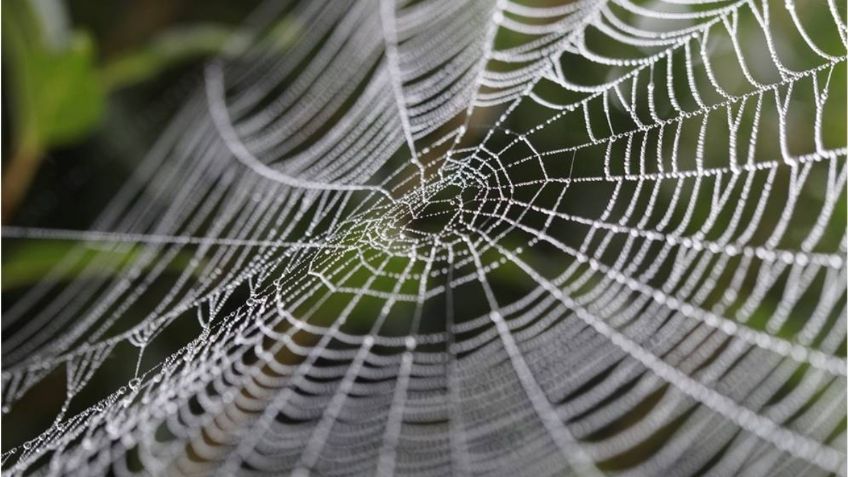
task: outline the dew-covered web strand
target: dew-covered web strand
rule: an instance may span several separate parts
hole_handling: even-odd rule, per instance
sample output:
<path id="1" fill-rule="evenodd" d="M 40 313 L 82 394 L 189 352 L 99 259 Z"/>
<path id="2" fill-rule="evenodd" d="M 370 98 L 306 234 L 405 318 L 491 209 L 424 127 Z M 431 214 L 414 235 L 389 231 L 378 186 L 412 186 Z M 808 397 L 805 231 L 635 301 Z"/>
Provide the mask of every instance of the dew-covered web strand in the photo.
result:
<path id="1" fill-rule="evenodd" d="M 265 2 L 246 22 L 256 44 L 232 46 L 237 58 L 209 62 L 201 85 L 128 182 L 89 230 L 4 226 L 4 240 L 71 242 L 71 252 L 4 313 L 3 410 L 10 415 L 57 372 L 65 381 L 64 398 L 45 433 L 3 453 L 3 471 L 125 475 L 137 473 L 496 474 L 681 473 L 844 474 L 845 319 L 845 189 L 848 172 L 844 136 L 834 140 L 830 124 L 844 124 L 845 12 L 835 0 L 821 10 L 791 1 L 585 0 L 541 7 L 506 0 L 382 2 Z M 281 51 L 264 34 L 280 22 L 303 33 Z M 82 402 L 88 389 L 102 386 L 99 402 Z M 111 364 L 130 351 L 125 370 Z M 175 331 L 190 322 L 195 332 Z M 180 342 L 163 348 L 164 337 Z"/>

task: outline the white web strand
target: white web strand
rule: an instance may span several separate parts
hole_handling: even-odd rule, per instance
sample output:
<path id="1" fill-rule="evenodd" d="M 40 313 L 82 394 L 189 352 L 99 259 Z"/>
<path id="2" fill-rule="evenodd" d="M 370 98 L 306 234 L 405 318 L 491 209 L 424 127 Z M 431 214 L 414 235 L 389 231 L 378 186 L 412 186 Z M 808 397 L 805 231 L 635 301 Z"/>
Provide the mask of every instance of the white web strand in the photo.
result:
<path id="1" fill-rule="evenodd" d="M 846 475 L 846 158 L 845 124 L 846 26 L 844 5 L 748 0 L 582 0 L 542 6 L 507 0 L 344 1 L 267 2 L 246 20 L 256 42 L 233 60 L 215 60 L 162 137 L 88 230 L 3 227 L 4 240 L 73 242 L 72 248 L 37 284 L 16 295 L 3 314 L 3 411 L 12 422 L 26 422 L 27 399 L 42 394 L 60 397 L 48 427 L 31 437 L 5 426 L 10 440 L 23 444 L 3 451 L 3 470 L 10 475 L 234 475 L 572 475 Z M 290 44 L 278 38 L 296 31 Z"/>

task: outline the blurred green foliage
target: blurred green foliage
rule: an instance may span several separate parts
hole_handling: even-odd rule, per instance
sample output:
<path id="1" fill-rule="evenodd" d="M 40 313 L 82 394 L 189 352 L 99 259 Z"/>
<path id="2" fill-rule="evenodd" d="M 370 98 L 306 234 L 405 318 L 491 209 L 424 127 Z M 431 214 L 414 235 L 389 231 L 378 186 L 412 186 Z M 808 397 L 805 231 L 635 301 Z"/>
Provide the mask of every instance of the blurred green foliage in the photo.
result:
<path id="1" fill-rule="evenodd" d="M 154 34 L 142 45 L 122 51 L 105 61 L 98 57 L 98 46 L 94 35 L 85 29 L 70 27 L 71 21 L 61 0 L 8 0 L 3 7 L 3 62 L 10 74 L 9 113 L 13 126 L 8 138 L 12 142 L 10 157 L 4 158 L 3 189 L 3 221 L 8 222 L 26 193 L 45 153 L 55 148 L 76 143 L 88 137 L 103 119 L 108 97 L 117 90 L 152 79 L 176 65 L 227 51 L 245 43 L 245 39 L 234 33 L 234 28 L 223 24 L 192 24 L 177 26 Z"/>
<path id="2" fill-rule="evenodd" d="M 56 264 L 73 253 L 80 252 L 79 243 L 71 241 L 31 241 L 24 247 L 19 248 L 11 260 L 3 262 L 2 275 L 2 287 L 4 291 L 31 285 L 41 280 L 56 268 Z M 70 268 L 61 277 L 55 277 L 56 280 L 71 280 L 113 276 L 138 259 L 143 250 L 142 245 L 123 245 L 118 247 L 92 248 L 82 251 L 79 259 L 75 260 Z M 166 271 L 177 273 L 187 268 L 193 256 L 188 252 L 182 252 L 177 254 L 168 264 Z"/>
<path id="3" fill-rule="evenodd" d="M 31 0 L 11 0 L 4 9 L 3 21 L 3 52 L 9 63 L 10 78 L 14 89 L 14 113 L 18 127 L 19 147 L 29 147 L 38 149 L 71 142 L 89 131 L 99 118 L 103 110 L 104 92 L 97 81 L 93 41 L 86 32 L 78 30 L 55 32 L 52 39 L 46 32 L 46 22 L 32 6 Z"/>
<path id="4" fill-rule="evenodd" d="M 100 82 L 105 89 L 112 90 L 141 82 L 156 76 L 172 65 L 204 56 L 209 56 L 224 52 L 228 45 L 244 45 L 244 38 L 227 26 L 209 24 L 192 25 L 164 32 L 139 49 L 127 53 L 104 65 L 100 71 Z"/>
<path id="5" fill-rule="evenodd" d="M 51 158 L 51 167 L 73 168 L 91 164 L 93 158 L 103 163 L 97 168 L 107 174 L 102 181 L 93 176 L 90 191 L 108 197 L 118 164 L 109 164 L 110 160 L 130 164 L 135 160 L 126 150 L 133 141 L 138 154 L 148 147 L 150 139 L 138 128 L 139 122 L 158 120 L 147 118 L 150 99 L 159 97 L 166 88 L 208 57 L 237 55 L 253 38 L 237 27 L 244 13 L 251 10 L 252 1 L 236 6 L 227 2 L 159 1 L 107 5 L 77 0 L 10 0 L 3 4 L 3 62 L 10 79 L 3 90 L 6 147 L 3 151 L 3 222 L 16 217 L 30 186 L 41 174 L 42 180 L 36 185 L 40 198 L 54 193 L 67 197 L 65 174 L 59 173 L 55 180 L 63 183 L 45 185 L 41 171 L 45 156 Z M 3 256 L 2 290 L 24 289 L 41 279 L 72 247 L 65 242 L 12 242 Z M 269 48 L 283 49 L 293 42 L 301 30 L 291 18 L 282 18 L 260 41 Z M 132 259 L 136 251 L 116 250 L 109 252 L 108 264 L 120 264 Z M 104 153 L 103 141 L 122 144 L 115 158 Z M 89 221 L 81 203 L 79 221 L 85 223 Z M 154 138 L 159 127 L 154 123 L 151 134 Z M 126 129 L 132 130 L 133 137 L 126 138 Z M 104 267 L 113 273 L 121 267 Z M 54 217 L 46 222 L 60 223 Z M 77 164 L 57 165 L 66 161 Z"/>

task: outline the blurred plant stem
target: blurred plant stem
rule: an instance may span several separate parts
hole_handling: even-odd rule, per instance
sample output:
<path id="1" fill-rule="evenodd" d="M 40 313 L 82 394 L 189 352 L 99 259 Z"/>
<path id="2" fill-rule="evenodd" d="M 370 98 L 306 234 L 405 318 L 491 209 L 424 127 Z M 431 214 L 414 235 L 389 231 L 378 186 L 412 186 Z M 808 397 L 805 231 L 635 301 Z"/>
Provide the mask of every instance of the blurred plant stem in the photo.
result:
<path id="1" fill-rule="evenodd" d="M 7 223 L 17 208 L 21 200 L 25 195 L 38 169 L 43 152 L 37 140 L 32 139 L 33 135 L 28 135 L 29 139 L 25 138 L 16 148 L 3 174 L 2 183 L 2 217 L 3 223 Z"/>
<path id="2" fill-rule="evenodd" d="M 149 80 L 172 66 L 199 58 L 218 55 L 228 56 L 241 50 L 249 42 L 249 35 L 237 31 L 225 25 L 200 24 L 176 28 L 163 32 L 142 47 L 121 54 L 101 67 L 98 72 L 101 85 L 106 90 L 110 92 Z"/>

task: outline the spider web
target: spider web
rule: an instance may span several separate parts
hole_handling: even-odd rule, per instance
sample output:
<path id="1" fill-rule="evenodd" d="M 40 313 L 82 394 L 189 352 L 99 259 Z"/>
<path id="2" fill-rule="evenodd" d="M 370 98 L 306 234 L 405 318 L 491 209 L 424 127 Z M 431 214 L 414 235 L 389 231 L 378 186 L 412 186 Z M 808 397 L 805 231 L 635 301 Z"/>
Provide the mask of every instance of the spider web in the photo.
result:
<path id="1" fill-rule="evenodd" d="M 37 436 L 2 453 L 7 474 L 314 474 L 677 475 L 845 475 L 846 311 L 845 10 L 837 1 L 589 0 L 531 6 L 509 1 L 339 1 L 265 4 L 246 20 L 254 41 L 233 58 L 209 63 L 199 86 L 89 231 L 3 227 L 4 239 L 74 240 L 77 244 L 40 283 L 15 300 L 3 313 L 3 410 L 8 419 L 31 400 L 52 420 Z M 55 409 L 39 403 L 48 382 L 64 384 Z"/>

